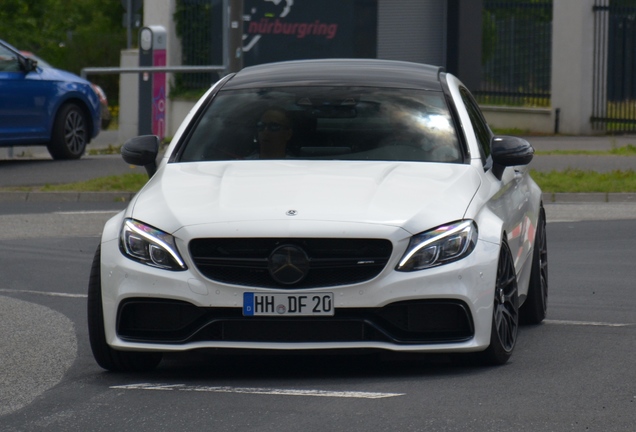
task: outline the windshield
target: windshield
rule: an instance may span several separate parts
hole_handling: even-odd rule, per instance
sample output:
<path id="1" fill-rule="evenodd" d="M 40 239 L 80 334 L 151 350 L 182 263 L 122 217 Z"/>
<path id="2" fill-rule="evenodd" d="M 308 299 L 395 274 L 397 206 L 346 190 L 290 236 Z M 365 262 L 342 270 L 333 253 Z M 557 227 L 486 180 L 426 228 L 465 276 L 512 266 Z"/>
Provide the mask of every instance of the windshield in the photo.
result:
<path id="1" fill-rule="evenodd" d="M 20 66 L 18 61 L 18 57 L 15 53 L 4 46 L 0 44 L 0 72 L 20 72 Z"/>
<path id="2" fill-rule="evenodd" d="M 395 89 L 356 87 L 280 87 L 248 90 L 221 91 L 213 100 L 188 136 L 176 159 L 183 162 L 202 161 L 277 159 L 380 160 L 385 161 L 419 161 L 461 163 L 463 159 L 454 125 L 442 93 L 407 89 Z"/>

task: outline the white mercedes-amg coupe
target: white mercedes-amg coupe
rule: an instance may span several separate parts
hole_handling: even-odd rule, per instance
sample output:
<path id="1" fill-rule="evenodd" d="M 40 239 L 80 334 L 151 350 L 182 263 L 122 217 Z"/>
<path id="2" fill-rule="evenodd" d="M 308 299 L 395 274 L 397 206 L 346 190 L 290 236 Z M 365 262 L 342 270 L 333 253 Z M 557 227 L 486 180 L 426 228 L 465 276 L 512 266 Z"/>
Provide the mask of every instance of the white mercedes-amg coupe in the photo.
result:
<path id="1" fill-rule="evenodd" d="M 204 349 L 295 350 L 385 350 L 426 353 L 468 353 L 489 364 L 504 364 L 516 345 L 519 323 L 541 323 L 547 312 L 547 260 L 546 221 L 539 188 L 528 174 L 534 150 L 525 139 L 493 135 L 469 91 L 457 78 L 438 67 L 396 61 L 339 59 L 296 61 L 248 67 L 215 83 L 192 110 L 160 158 L 158 138 L 146 135 L 128 141 L 121 150 L 126 163 L 145 166 L 151 178 L 126 209 L 107 222 L 93 262 L 88 291 L 88 318 L 91 347 L 98 365 L 111 371 L 139 371 L 157 367 L 164 352 Z"/>

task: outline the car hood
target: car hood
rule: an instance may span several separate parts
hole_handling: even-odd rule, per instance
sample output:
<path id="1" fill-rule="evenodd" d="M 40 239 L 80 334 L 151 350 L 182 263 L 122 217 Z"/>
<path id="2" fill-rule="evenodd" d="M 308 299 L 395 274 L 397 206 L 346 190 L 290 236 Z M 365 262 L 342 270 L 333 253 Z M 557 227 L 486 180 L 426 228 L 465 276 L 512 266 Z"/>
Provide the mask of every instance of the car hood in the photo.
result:
<path id="1" fill-rule="evenodd" d="M 171 233 L 183 227 L 210 224 L 261 224 L 268 221 L 309 221 L 388 225 L 402 228 L 412 234 L 462 218 L 480 183 L 480 178 L 476 170 L 468 165 L 439 163 L 311 161 L 234 161 L 227 162 L 169 163 L 159 170 L 137 196 L 129 216 Z"/>
<path id="2" fill-rule="evenodd" d="M 91 85 L 88 81 L 70 72 L 50 67 L 40 67 L 41 71 L 41 75 L 42 79 L 53 81 L 75 82 L 87 85 Z"/>

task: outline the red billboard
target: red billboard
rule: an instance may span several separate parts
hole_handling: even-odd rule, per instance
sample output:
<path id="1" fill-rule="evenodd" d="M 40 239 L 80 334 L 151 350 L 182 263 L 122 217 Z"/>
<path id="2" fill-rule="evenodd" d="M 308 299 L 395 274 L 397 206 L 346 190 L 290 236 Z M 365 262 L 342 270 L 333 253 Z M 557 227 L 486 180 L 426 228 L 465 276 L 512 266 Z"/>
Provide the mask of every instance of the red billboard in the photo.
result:
<path id="1" fill-rule="evenodd" d="M 348 57 L 367 58 L 376 56 L 377 34 L 377 0 L 244 0 L 244 34 L 243 49 L 245 66 L 276 61 L 316 58 L 341 58 Z"/>

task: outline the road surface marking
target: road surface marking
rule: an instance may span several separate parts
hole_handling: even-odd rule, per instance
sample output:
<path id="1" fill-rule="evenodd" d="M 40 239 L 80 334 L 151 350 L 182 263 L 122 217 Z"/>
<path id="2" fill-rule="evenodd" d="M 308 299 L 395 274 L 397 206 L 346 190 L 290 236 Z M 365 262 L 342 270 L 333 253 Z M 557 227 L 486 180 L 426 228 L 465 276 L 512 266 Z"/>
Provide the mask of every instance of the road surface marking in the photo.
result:
<path id="1" fill-rule="evenodd" d="M 111 386 L 110 389 L 137 390 L 174 391 L 206 392 L 215 393 L 228 393 L 247 394 L 270 395 L 297 396 L 308 396 L 325 397 L 348 398 L 373 399 L 401 396 L 405 393 L 387 393 L 344 391 L 336 391 L 296 389 L 256 388 L 251 388 L 220 386 L 197 386 L 181 384 L 162 384 L 141 383 L 116 386 Z"/>
<path id="2" fill-rule="evenodd" d="M 610 327 L 625 327 L 632 326 L 635 324 L 619 323 L 595 322 L 579 321 L 557 320 L 545 320 L 544 322 L 547 324 L 561 325 L 580 326 L 587 326 Z"/>
<path id="3" fill-rule="evenodd" d="M 53 214 L 64 215 L 79 215 L 100 214 L 116 214 L 120 212 L 119 210 L 96 210 L 92 211 L 69 211 L 53 212 Z"/>
<path id="4" fill-rule="evenodd" d="M 6 289 L 0 289 L 0 292 L 5 293 L 19 293 L 34 294 L 48 296 L 56 297 L 79 298 L 87 298 L 87 294 L 75 294 L 67 293 L 51 292 L 47 292 L 28 290 Z"/>

